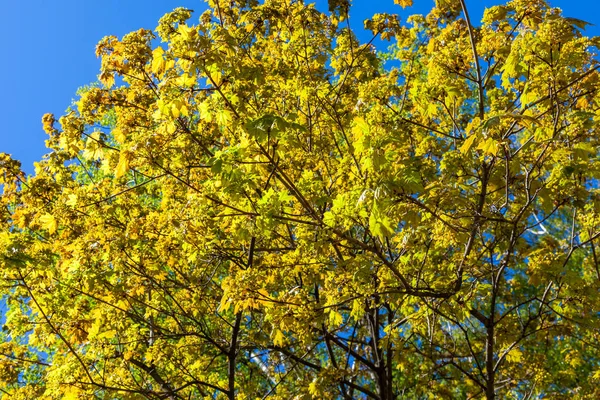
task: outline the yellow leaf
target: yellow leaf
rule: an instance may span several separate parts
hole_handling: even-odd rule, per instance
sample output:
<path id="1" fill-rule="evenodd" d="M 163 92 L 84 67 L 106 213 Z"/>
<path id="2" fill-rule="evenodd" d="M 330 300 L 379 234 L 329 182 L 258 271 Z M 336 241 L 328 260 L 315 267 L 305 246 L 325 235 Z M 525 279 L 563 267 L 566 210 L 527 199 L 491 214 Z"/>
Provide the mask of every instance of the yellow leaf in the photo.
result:
<path id="1" fill-rule="evenodd" d="M 216 84 L 214 85 L 219 86 L 221 82 L 222 74 L 221 69 L 215 64 L 211 64 L 206 68 L 207 80 L 207 84 L 210 85 Z"/>
<path id="2" fill-rule="evenodd" d="M 208 102 L 204 101 L 206 102 L 203 102 L 198 105 L 198 109 L 201 119 L 207 122 L 212 122 L 213 118 L 213 115 L 210 109 Z"/>
<path id="3" fill-rule="evenodd" d="M 171 107 L 171 114 L 174 116 L 172 117 L 178 118 L 180 115 L 180 111 L 176 104 L 172 104 Z"/>
<path id="4" fill-rule="evenodd" d="M 68 199 L 66 202 L 67 205 L 72 207 L 76 207 L 78 198 L 79 197 L 75 194 L 73 193 L 68 195 Z"/>
<path id="5" fill-rule="evenodd" d="M 110 330 L 108 330 L 98 335 L 99 340 L 100 339 L 104 338 L 106 339 L 110 339 L 116 336 L 117 332 L 116 330 L 112 329 Z"/>
<path id="6" fill-rule="evenodd" d="M 130 158 L 131 160 L 131 153 L 127 151 L 123 151 L 120 153 L 119 160 L 115 172 L 115 176 L 118 178 L 126 174 L 129 168 Z"/>
<path id="7" fill-rule="evenodd" d="M 185 40 L 190 40 L 194 37 L 195 29 L 184 24 L 179 24 L 178 28 L 178 32 L 183 36 Z"/>
<path id="8" fill-rule="evenodd" d="M 45 214 L 41 216 L 39 220 L 42 228 L 47 230 L 50 234 L 53 234 L 57 229 L 58 225 L 56 220 L 54 216 L 49 214 Z"/>
<path id="9" fill-rule="evenodd" d="M 413 0 L 394 0 L 394 3 L 397 5 L 399 5 L 404 8 L 409 7 L 413 5 Z"/>
<path id="10" fill-rule="evenodd" d="M 169 121 L 166 126 L 166 130 L 168 134 L 172 134 L 176 132 L 177 128 L 176 124 L 174 122 L 170 121 Z"/>
<path id="11" fill-rule="evenodd" d="M 181 115 L 188 117 L 189 117 L 189 111 L 186 105 L 184 104 L 182 104 L 180 108 L 180 111 Z"/>
<path id="12" fill-rule="evenodd" d="M 216 114 L 216 121 L 220 126 L 224 126 L 228 125 L 231 120 L 231 114 L 229 111 L 225 110 L 218 110 Z"/>
<path id="13" fill-rule="evenodd" d="M 160 282 L 165 281 L 168 275 L 166 271 L 160 271 L 154 274 L 154 279 L 156 279 L 156 281 Z"/>
<path id="14" fill-rule="evenodd" d="M 432 102 L 430 103 L 429 103 L 426 110 L 425 111 L 425 115 L 428 116 L 434 116 L 437 114 L 438 108 L 437 104 L 436 104 Z"/>
<path id="15" fill-rule="evenodd" d="M 62 397 L 63 400 L 77 400 L 81 399 L 83 394 L 78 388 L 74 387 L 69 387 L 64 393 Z"/>
<path id="16" fill-rule="evenodd" d="M 114 85 L 115 81 L 115 78 L 113 73 L 105 71 L 100 74 L 99 77 L 100 82 L 102 82 L 106 88 L 110 88 Z"/>
<path id="17" fill-rule="evenodd" d="M 316 397 L 318 396 L 320 392 L 317 379 L 315 379 L 309 384 L 308 389 L 309 393 L 313 396 Z"/>
<path id="18" fill-rule="evenodd" d="M 333 309 L 329 314 L 329 321 L 331 325 L 336 326 L 340 325 L 343 321 L 343 316 L 339 313 L 337 311 L 333 311 Z"/>
<path id="19" fill-rule="evenodd" d="M 494 21 L 498 21 L 506 17 L 508 11 L 508 7 L 504 6 L 494 6 L 484 10 L 484 15 L 483 20 L 486 24 L 490 24 Z"/>
<path id="20" fill-rule="evenodd" d="M 88 337 L 89 339 L 93 339 L 98 336 L 102 324 L 100 318 L 99 318 L 97 319 L 96 319 L 88 331 Z"/>
<path id="21" fill-rule="evenodd" d="M 581 358 L 577 356 L 574 356 L 568 360 L 569 364 L 576 370 L 585 363 Z"/>
<path id="22" fill-rule="evenodd" d="M 485 140 L 485 141 L 481 142 L 477 148 L 478 149 L 482 150 L 483 152 L 487 154 L 496 155 L 498 151 L 499 147 L 497 141 L 490 137 Z"/>
<path id="23" fill-rule="evenodd" d="M 126 310 L 129 308 L 129 303 L 127 301 L 123 300 L 118 300 L 116 306 L 121 309 Z"/>
<path id="24" fill-rule="evenodd" d="M 126 138 L 126 137 L 125 133 L 120 129 L 121 128 L 115 127 L 112 132 L 112 135 L 115 140 L 119 143 L 121 144 L 125 142 Z"/>
<path id="25" fill-rule="evenodd" d="M 133 293 L 139 296 L 142 296 L 146 294 L 146 290 L 148 290 L 143 286 L 137 286 L 134 290 L 133 288 Z"/>
<path id="26" fill-rule="evenodd" d="M 165 68 L 165 61 L 163 56 L 164 52 L 164 51 L 161 47 L 157 47 L 153 52 L 152 59 L 151 71 L 155 74 L 159 74 L 163 72 Z"/>
<path id="27" fill-rule="evenodd" d="M 478 134 L 474 133 L 467 138 L 459 148 L 460 152 L 464 154 L 468 152 L 471 148 L 472 147 L 477 136 L 477 135 Z"/>
<path id="28" fill-rule="evenodd" d="M 285 343 L 285 337 L 282 331 L 278 329 L 276 329 L 273 336 L 273 342 L 275 346 L 283 346 Z"/>
<path id="29" fill-rule="evenodd" d="M 218 308 L 220 312 L 227 312 L 231 307 L 233 302 L 229 299 L 227 297 L 223 296 L 220 303 Z"/>
<path id="30" fill-rule="evenodd" d="M 183 74 L 185 75 L 182 75 L 176 79 L 176 84 L 183 87 L 193 87 L 196 83 L 196 79 L 194 76 L 187 74 Z"/>
<path id="31" fill-rule="evenodd" d="M 273 307 L 273 302 L 269 300 L 271 299 L 267 290 L 263 288 L 262 288 L 257 291 L 259 294 L 258 298 L 259 302 L 259 303 L 268 308 Z"/>
<path id="32" fill-rule="evenodd" d="M 512 362 L 520 362 L 522 359 L 523 354 L 522 354 L 521 350 L 517 348 L 513 348 L 507 355 L 506 357 L 507 361 Z"/>
<path id="33" fill-rule="evenodd" d="M 520 61 L 518 51 L 513 49 L 510 53 L 506 60 L 504 65 L 501 70 L 503 72 L 502 77 L 502 86 L 507 89 L 511 87 L 510 78 L 515 78 L 517 75 L 517 70 Z"/>
<path id="34" fill-rule="evenodd" d="M 354 119 L 354 125 L 353 123 L 352 134 L 353 132 L 355 138 L 361 138 L 364 134 L 369 133 L 369 126 L 367 122 L 361 117 L 358 117 Z"/>

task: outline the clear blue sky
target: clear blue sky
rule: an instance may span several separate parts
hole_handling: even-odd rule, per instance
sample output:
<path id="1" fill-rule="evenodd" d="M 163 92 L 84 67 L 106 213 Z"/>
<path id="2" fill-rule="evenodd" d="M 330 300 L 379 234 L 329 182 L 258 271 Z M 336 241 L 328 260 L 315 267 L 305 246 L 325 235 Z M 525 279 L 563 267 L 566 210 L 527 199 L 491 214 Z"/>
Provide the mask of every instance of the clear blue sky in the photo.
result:
<path id="1" fill-rule="evenodd" d="M 0 152 L 8 152 L 21 161 L 26 172 L 33 173 L 32 163 L 41 158 L 45 152 L 44 141 L 47 137 L 41 128 L 41 118 L 44 113 L 51 112 L 58 116 L 69 106 L 77 88 L 96 80 L 100 63 L 94 56 L 95 45 L 105 35 L 121 36 L 131 31 L 143 28 L 154 29 L 159 18 L 165 13 L 180 5 L 196 11 L 195 16 L 199 16 L 206 6 L 203 0 L 0 0 L 0 35 L 2 42 L 0 61 L 0 118 L 2 125 L 0 132 Z M 403 17 L 416 13 L 426 13 L 433 4 L 433 0 L 415 0 L 415 7 L 404 10 L 393 5 L 393 0 L 354 0 L 351 15 L 351 25 L 355 28 L 361 28 L 363 19 L 375 12 L 397 12 Z M 585 20 L 597 25 L 587 28 L 588 35 L 600 35 L 600 0 L 551 0 L 551 5 L 563 8 L 565 15 Z M 481 19 L 484 6 L 499 4 L 504 0 L 467 0 L 474 23 Z M 320 9 L 326 10 L 326 0 L 316 0 Z"/>

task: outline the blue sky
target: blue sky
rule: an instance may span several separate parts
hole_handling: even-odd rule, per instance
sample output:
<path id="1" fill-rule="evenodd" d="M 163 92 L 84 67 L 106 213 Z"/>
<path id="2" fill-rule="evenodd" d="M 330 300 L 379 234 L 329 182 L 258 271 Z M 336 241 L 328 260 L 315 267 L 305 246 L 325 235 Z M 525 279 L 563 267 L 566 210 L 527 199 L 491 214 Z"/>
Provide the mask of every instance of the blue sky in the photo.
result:
<path id="1" fill-rule="evenodd" d="M 99 70 L 99 60 L 94 57 L 95 44 L 105 35 L 115 35 L 120 37 L 128 32 L 142 28 L 154 29 L 159 18 L 165 13 L 180 5 L 196 11 L 198 17 L 207 5 L 201 0 L 0 0 L 0 36 L 2 40 L 0 68 L 0 117 L 2 124 L 0 131 L 0 152 L 8 152 L 21 161 L 26 172 L 33 173 L 33 162 L 40 159 L 46 151 L 44 145 L 46 136 L 41 127 L 41 118 L 44 113 L 51 112 L 57 116 L 61 115 L 71 102 L 78 87 L 95 81 Z M 361 28 L 363 19 L 375 12 L 397 12 L 404 18 L 415 13 L 426 13 L 433 4 L 433 0 L 415 0 L 415 6 L 405 10 L 393 5 L 393 0 L 354 0 L 351 15 L 352 28 Z M 600 35 L 600 0 L 553 0 L 550 4 L 562 8 L 565 15 L 597 24 L 587 29 L 588 35 Z M 485 6 L 500 4 L 503 0 L 466 0 L 474 23 L 480 20 Z M 322 9 L 326 9 L 326 0 L 317 0 L 317 5 Z"/>

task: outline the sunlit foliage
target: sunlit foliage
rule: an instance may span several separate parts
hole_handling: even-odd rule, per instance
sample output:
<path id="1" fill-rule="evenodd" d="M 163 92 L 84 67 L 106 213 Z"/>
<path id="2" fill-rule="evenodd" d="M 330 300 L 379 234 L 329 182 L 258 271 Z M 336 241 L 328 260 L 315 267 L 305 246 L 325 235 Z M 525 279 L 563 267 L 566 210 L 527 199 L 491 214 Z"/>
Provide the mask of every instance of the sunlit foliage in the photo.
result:
<path id="1" fill-rule="evenodd" d="M 0 154 L 0 283 L 6 311 L 0 338 L 0 389 L 6 399 L 224 399 L 566 398 L 599 398 L 600 225 L 598 103 L 597 39 L 584 36 L 585 22 L 566 17 L 542 0 L 516 0 L 487 10 L 481 23 L 470 19 L 464 0 L 439 1 L 427 16 L 415 15 L 402 24 L 397 15 L 379 14 L 364 22 L 375 40 L 362 44 L 347 23 L 350 1 L 331 0 L 328 14 L 298 0 L 208 0 L 209 9 L 199 17 L 182 8 L 164 16 L 155 31 L 142 30 L 101 40 L 96 51 L 102 61 L 101 84 L 87 87 L 66 116 L 43 116 L 49 152 L 28 178 L 8 155 Z M 390 50 L 375 49 L 376 38 L 389 40 Z M 411 6 L 411 0 L 395 0 L 400 7 Z"/>

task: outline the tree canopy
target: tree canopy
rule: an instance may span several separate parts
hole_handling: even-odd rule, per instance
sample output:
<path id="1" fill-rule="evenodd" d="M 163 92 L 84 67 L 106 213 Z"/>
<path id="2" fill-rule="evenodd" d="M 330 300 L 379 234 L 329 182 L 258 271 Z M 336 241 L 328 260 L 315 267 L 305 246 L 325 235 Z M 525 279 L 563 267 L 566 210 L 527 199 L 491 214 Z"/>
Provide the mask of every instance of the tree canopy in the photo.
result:
<path id="1" fill-rule="evenodd" d="M 600 369 L 600 274 L 599 109 L 598 39 L 584 36 L 585 22 L 565 15 L 542 0 L 515 0 L 486 10 L 481 23 L 471 20 L 465 0 L 438 0 L 428 16 L 414 15 L 404 23 L 395 14 L 377 14 L 365 22 L 373 40 L 363 44 L 348 25 L 349 0 L 330 0 L 328 13 L 300 0 L 208 0 L 209 10 L 194 19 L 190 10 L 180 8 L 163 16 L 154 32 L 142 29 L 119 38 L 106 36 L 95 49 L 102 65 L 99 84 L 88 87 L 63 117 L 43 116 L 49 152 L 35 167 L 35 174 L 27 177 L 10 155 L 0 154 L 0 285 L 6 310 L 0 337 L 0 391 L 5 399 L 257 399 L 534 398 L 599 398 Z M 378 39 L 388 40 L 390 48 L 376 49 Z M 400 7 L 410 6 L 413 0 L 394 0 Z"/>

